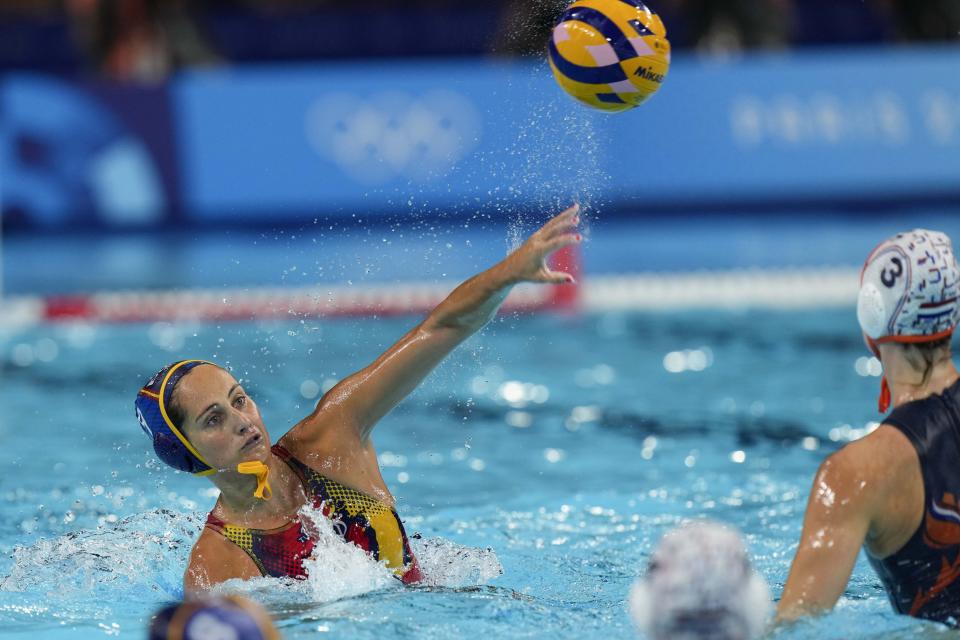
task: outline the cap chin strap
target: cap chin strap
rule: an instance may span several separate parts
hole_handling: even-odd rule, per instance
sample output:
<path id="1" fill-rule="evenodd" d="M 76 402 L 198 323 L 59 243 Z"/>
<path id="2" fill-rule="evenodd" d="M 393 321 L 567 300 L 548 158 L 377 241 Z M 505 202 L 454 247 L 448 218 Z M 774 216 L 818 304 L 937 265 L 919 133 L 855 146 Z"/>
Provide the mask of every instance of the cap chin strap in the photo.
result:
<path id="1" fill-rule="evenodd" d="M 257 486 L 254 492 L 254 497 L 262 500 L 269 500 L 272 496 L 272 491 L 268 479 L 270 468 L 262 462 L 254 460 L 237 464 L 237 470 L 240 474 L 255 475 L 257 482 Z"/>
<path id="2" fill-rule="evenodd" d="M 878 401 L 878 409 L 880 413 L 886 413 L 890 406 L 891 402 L 891 394 L 885 374 L 881 379 L 881 389 Z M 878 360 L 882 360 L 878 345 L 879 340 L 875 340 L 868 335 L 864 333 L 864 338 L 867 345 Z"/>
<path id="3" fill-rule="evenodd" d="M 881 380 L 881 390 L 878 402 L 878 409 L 880 413 L 886 413 L 890 406 L 891 402 L 891 394 L 888 382 L 884 375 Z"/>

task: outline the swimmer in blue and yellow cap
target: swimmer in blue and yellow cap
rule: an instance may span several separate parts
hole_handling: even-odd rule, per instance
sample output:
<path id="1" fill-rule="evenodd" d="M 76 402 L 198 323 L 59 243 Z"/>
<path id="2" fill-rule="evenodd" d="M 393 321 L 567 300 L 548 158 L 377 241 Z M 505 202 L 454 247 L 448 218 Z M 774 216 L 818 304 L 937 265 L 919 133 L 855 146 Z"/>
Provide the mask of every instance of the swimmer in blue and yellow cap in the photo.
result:
<path id="1" fill-rule="evenodd" d="M 856 314 L 866 342 L 884 368 L 878 409 L 885 414 L 879 427 L 825 459 L 816 473 L 808 501 L 800 541 L 777 610 L 781 621 L 829 611 L 843 594 L 862 547 L 876 572 L 896 612 L 955 625 L 960 618 L 960 377 L 951 356 L 950 339 L 960 319 L 960 272 L 949 237 L 940 232 L 917 228 L 885 240 L 870 253 L 862 269 Z"/>
<path id="2" fill-rule="evenodd" d="M 570 274 L 552 271 L 545 260 L 555 251 L 580 242 L 578 206 L 573 206 L 549 221 L 503 261 L 461 284 L 422 321 L 367 367 L 341 381 L 322 397 L 315 410 L 295 425 L 273 447 L 256 404 L 230 372 L 204 359 L 173 362 L 153 376 L 136 396 L 136 415 L 160 459 L 174 468 L 208 478 L 221 493 L 192 552 L 185 576 L 185 591 L 193 594 L 230 579 L 266 576 L 306 578 L 302 561 L 312 555 L 316 541 L 297 515 L 305 504 L 310 504 L 338 523 L 337 531 L 395 572 L 407 584 L 422 578 L 392 496 L 380 472 L 370 433 L 379 420 L 406 397 L 454 348 L 490 321 L 514 285 L 523 282 L 562 284 L 574 282 Z"/>
<path id="3" fill-rule="evenodd" d="M 148 634 L 150 640 L 281 640 L 281 636 L 263 608 L 249 599 L 234 595 L 211 598 L 204 598 L 171 605 L 160 610 L 152 618 Z"/>

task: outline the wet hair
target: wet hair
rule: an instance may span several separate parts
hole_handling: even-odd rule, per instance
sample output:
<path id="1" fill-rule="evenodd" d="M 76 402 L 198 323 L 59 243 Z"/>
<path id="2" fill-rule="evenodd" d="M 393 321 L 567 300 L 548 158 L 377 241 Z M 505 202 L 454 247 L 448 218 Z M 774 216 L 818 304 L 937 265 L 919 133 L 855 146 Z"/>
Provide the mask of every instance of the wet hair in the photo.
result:
<path id="1" fill-rule="evenodd" d="M 950 358 L 950 349 L 951 335 L 934 341 L 918 343 L 904 343 L 904 355 L 906 360 L 915 370 L 924 372 L 921 384 L 926 384 L 933 372 L 934 366 Z"/>
<path id="2" fill-rule="evenodd" d="M 167 414 L 175 426 L 183 432 L 183 424 L 186 418 L 185 411 L 176 398 L 176 386 L 171 393 L 170 400 L 167 404 L 166 407 Z"/>

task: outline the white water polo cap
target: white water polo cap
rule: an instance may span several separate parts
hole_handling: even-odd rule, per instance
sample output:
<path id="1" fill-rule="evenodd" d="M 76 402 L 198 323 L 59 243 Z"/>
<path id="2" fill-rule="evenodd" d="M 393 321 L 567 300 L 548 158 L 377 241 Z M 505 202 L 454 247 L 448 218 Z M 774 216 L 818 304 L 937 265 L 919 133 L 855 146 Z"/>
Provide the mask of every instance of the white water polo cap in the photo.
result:
<path id="1" fill-rule="evenodd" d="M 861 272 L 857 311 L 858 320 L 863 333 L 874 342 L 924 342 L 936 340 L 950 335 L 960 319 L 960 306 L 957 299 L 960 274 L 949 237 L 944 233 L 920 229 L 901 233 L 885 241 L 875 248 L 868 257 Z"/>
<path id="2" fill-rule="evenodd" d="M 628 599 L 630 613 L 638 629 L 653 640 L 746 640 L 759 637 L 764 631 L 772 607 L 771 594 L 765 581 L 752 567 L 739 533 L 728 527 L 712 521 L 695 521 L 676 528 L 665 535 L 652 555 L 646 574 L 634 584 Z"/>

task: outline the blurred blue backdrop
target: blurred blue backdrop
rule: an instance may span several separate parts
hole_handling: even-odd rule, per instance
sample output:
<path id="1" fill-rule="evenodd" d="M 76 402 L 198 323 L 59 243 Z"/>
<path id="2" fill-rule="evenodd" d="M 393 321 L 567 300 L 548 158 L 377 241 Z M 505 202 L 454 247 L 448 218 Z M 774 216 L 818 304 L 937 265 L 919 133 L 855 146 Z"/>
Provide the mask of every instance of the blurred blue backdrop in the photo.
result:
<path id="1" fill-rule="evenodd" d="M 114 86 L 15 73 L 0 80 L 0 171 L 4 177 L 2 197 L 5 228 L 150 227 L 275 226 L 316 220 L 407 216 L 505 219 L 519 211 L 538 210 L 576 199 L 614 213 L 841 205 L 895 206 L 960 200 L 960 48 L 933 48 L 759 54 L 733 60 L 678 57 L 660 94 L 638 110 L 613 116 L 589 111 L 564 96 L 541 61 L 387 61 L 189 71 L 158 87 Z"/>

